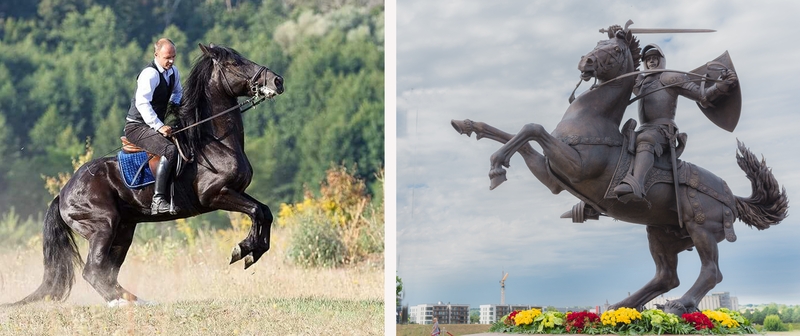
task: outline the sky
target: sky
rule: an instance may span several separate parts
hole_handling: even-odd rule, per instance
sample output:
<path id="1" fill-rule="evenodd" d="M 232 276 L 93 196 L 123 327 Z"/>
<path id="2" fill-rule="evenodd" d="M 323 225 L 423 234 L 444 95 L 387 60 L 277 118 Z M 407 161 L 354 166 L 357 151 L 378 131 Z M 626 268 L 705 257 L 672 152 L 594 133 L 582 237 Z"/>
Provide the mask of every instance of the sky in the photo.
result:
<path id="1" fill-rule="evenodd" d="M 726 50 L 730 53 L 740 81 L 743 103 L 738 127 L 731 134 L 713 125 L 690 99 L 679 98 L 677 124 L 690 137 L 682 159 L 704 167 L 724 179 L 737 196 L 750 196 L 751 184 L 735 162 L 737 138 L 766 160 L 780 184 L 786 188 L 790 202 L 789 218 L 763 232 L 736 221 L 737 242 L 719 242 L 719 265 L 724 278 L 711 292 L 728 291 L 742 303 L 800 304 L 800 215 L 795 215 L 792 201 L 800 201 L 800 160 L 796 147 L 800 142 L 800 115 L 794 102 L 800 69 L 796 14 L 800 12 L 800 2 L 773 2 L 771 6 L 749 1 L 483 1 L 397 0 L 396 117 L 396 186 L 396 269 L 406 288 L 403 304 L 414 305 L 426 303 L 499 304 L 502 272 L 510 273 L 505 283 L 506 303 L 562 306 L 592 306 L 618 302 L 653 278 L 655 268 L 647 246 L 645 227 L 607 218 L 577 224 L 559 217 L 579 200 L 565 191 L 555 196 L 532 175 L 519 155 L 512 157 L 506 183 L 489 191 L 489 156 L 501 147 L 496 141 L 460 135 L 450 125 L 451 119 L 481 121 L 514 134 L 526 123 L 539 123 L 552 132 L 568 106 L 568 98 L 579 79 L 578 60 L 606 36 L 599 29 L 633 20 L 637 28 L 714 28 L 717 33 L 637 35 L 642 46 L 656 42 L 666 54 L 666 68 L 688 71 L 716 58 Z M 679 297 L 689 289 L 699 274 L 700 262 L 696 250 L 679 254 L 680 286 L 664 296 Z M 628 108 L 623 120 L 636 117 L 636 104 Z M 590 87 L 584 82 L 578 93 Z"/>

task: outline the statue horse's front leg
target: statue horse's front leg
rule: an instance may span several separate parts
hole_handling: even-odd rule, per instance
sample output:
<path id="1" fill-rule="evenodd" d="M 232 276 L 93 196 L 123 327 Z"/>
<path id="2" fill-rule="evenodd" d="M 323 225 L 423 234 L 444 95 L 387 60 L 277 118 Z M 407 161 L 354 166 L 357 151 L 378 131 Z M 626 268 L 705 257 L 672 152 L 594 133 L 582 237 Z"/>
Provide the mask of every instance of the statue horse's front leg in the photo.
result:
<path id="1" fill-rule="evenodd" d="M 568 177 L 571 182 L 579 182 L 583 176 L 582 165 L 582 161 L 579 153 L 575 149 L 549 134 L 541 125 L 532 123 L 526 125 L 515 135 L 510 139 L 497 151 L 490 158 L 491 167 L 489 175 L 491 180 L 490 189 L 494 189 L 506 180 L 504 167 L 510 167 L 510 159 L 513 154 L 518 151 L 530 141 L 536 141 L 541 145 L 544 153 L 540 166 L 547 172 L 547 167 L 544 157 L 548 158 L 552 164 L 551 168 Z"/>
<path id="2" fill-rule="evenodd" d="M 526 142 L 517 151 L 522 156 L 531 172 L 539 180 L 555 194 L 559 193 L 563 190 L 561 187 L 548 172 L 546 164 L 546 158 L 534 149 L 530 144 Z M 451 124 L 458 133 L 470 136 L 474 132 L 478 140 L 485 138 L 494 140 L 504 144 L 508 142 L 514 135 L 503 131 L 482 122 L 474 122 L 467 119 L 465 120 L 451 120 Z"/>

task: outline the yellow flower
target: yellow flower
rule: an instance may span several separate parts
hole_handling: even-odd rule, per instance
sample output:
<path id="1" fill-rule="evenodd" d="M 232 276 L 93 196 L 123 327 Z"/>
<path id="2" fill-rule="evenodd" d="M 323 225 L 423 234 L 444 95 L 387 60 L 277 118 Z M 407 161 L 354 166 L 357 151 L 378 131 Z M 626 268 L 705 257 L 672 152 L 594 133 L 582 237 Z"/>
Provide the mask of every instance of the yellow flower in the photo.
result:
<path id="1" fill-rule="evenodd" d="M 713 320 L 728 328 L 734 328 L 739 326 L 739 323 L 735 320 L 731 318 L 731 316 L 726 313 L 719 311 L 706 310 L 702 313 L 708 317 L 708 318 Z"/>
<path id="2" fill-rule="evenodd" d="M 641 318 L 641 313 L 634 309 L 630 308 L 623 307 L 616 310 L 610 310 L 603 313 L 601 317 L 601 322 L 605 325 L 615 325 L 618 323 L 629 324 L 634 321 Z"/>
<path id="3" fill-rule="evenodd" d="M 534 319 L 541 314 L 541 310 L 534 308 L 529 310 L 521 311 L 514 317 L 514 321 L 516 325 L 527 325 L 532 324 Z"/>
<path id="4" fill-rule="evenodd" d="M 334 211 L 338 208 L 337 207 L 336 203 L 332 200 L 326 200 L 321 203 L 323 209 L 328 212 L 336 212 Z"/>

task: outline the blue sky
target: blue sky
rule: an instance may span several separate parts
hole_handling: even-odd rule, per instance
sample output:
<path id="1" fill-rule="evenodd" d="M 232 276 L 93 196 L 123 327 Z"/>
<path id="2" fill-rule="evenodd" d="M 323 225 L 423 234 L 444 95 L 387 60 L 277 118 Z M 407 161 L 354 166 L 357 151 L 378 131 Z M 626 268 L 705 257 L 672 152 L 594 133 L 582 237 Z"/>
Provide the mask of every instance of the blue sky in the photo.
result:
<path id="1" fill-rule="evenodd" d="M 690 137 L 682 158 L 704 167 L 726 180 L 736 196 L 749 196 L 751 185 L 735 162 L 736 138 L 744 142 L 755 154 L 764 156 L 779 182 L 789 191 L 790 217 L 781 224 L 760 232 L 736 221 L 737 242 L 720 242 L 720 267 L 725 279 L 712 291 L 729 291 L 743 303 L 769 303 L 800 304 L 800 223 L 791 206 L 800 199 L 800 169 L 796 146 L 800 143 L 796 80 L 800 74 L 796 13 L 800 13 L 800 2 L 776 2 L 771 6 L 745 1 L 681 1 L 659 2 L 627 1 L 463 1 L 397 0 L 397 47 L 396 120 L 396 248 L 397 274 L 403 278 L 407 304 L 446 302 L 477 305 L 500 302 L 499 281 L 504 270 L 510 274 L 506 282 L 506 303 L 567 306 L 615 303 L 650 281 L 655 269 L 648 251 L 644 226 L 608 219 L 577 224 L 558 217 L 578 200 L 566 192 L 554 196 L 538 182 L 518 155 L 512 158 L 507 182 L 489 192 L 489 156 L 501 146 L 492 140 L 477 140 L 456 133 L 449 124 L 451 119 L 473 119 L 515 134 L 525 123 L 535 122 L 552 131 L 568 106 L 567 99 L 579 78 L 577 63 L 604 35 L 597 30 L 632 19 L 638 28 L 716 28 L 713 34 L 638 35 L 642 46 L 657 42 L 667 55 L 667 68 L 689 71 L 729 50 L 741 83 L 743 104 L 740 122 L 733 134 L 715 127 L 690 100 L 680 98 L 676 122 Z M 681 285 L 666 296 L 681 296 L 694 282 L 701 266 L 696 252 L 683 252 L 678 262 Z M 636 118 L 636 106 L 629 106 L 624 119 Z"/>

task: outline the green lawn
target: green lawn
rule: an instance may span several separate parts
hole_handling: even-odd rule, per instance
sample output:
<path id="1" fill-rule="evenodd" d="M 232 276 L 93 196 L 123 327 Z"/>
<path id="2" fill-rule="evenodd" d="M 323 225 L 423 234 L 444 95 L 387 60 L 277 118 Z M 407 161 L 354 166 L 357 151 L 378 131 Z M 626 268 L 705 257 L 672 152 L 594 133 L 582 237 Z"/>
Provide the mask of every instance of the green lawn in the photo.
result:
<path id="1" fill-rule="evenodd" d="M 448 332 L 455 336 L 488 332 L 490 325 L 478 324 L 440 324 L 441 336 L 450 336 L 446 333 Z M 432 330 L 432 325 L 427 325 L 408 324 L 404 325 L 396 325 L 397 336 L 429 336 Z"/>

